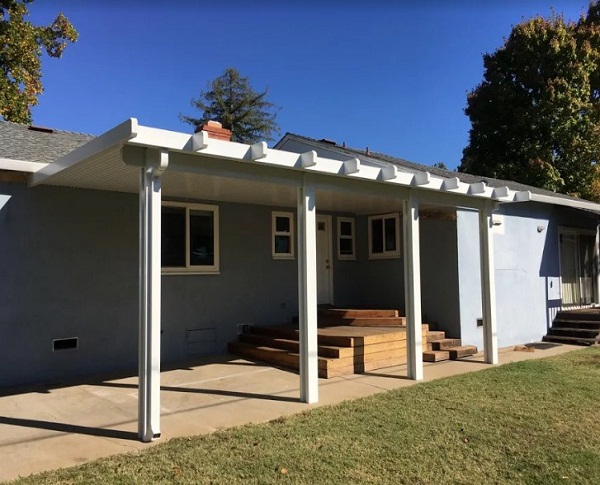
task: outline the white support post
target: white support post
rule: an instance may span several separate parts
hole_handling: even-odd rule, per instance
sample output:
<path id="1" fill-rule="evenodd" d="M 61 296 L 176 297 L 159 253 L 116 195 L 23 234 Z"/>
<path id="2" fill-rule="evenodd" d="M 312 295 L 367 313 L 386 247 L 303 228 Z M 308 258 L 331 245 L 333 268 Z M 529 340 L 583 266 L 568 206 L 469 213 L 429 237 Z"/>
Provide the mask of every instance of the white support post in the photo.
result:
<path id="1" fill-rule="evenodd" d="M 407 323 L 407 356 L 408 378 L 419 381 L 423 379 L 422 330 L 421 299 L 420 257 L 419 218 L 419 201 L 412 190 L 408 199 L 403 201 L 403 236 L 404 258 L 405 303 Z"/>
<path id="2" fill-rule="evenodd" d="M 482 291 L 483 328 L 484 338 L 484 358 L 486 363 L 493 364 L 498 364 L 497 326 L 496 313 L 495 274 L 494 255 L 493 232 L 493 222 L 492 218 L 493 206 L 493 201 L 486 201 L 485 207 L 479 210 L 480 250 L 481 283 Z"/>
<path id="3" fill-rule="evenodd" d="M 316 248 L 316 194 L 314 185 L 305 183 L 298 190 L 297 208 L 298 230 L 298 260 L 299 324 L 300 362 L 300 400 L 307 403 L 318 403 L 318 355 L 317 332 L 317 301 Z"/>
<path id="4" fill-rule="evenodd" d="M 139 369 L 138 408 L 138 435 L 141 441 L 148 442 L 160 437 L 160 345 L 161 323 L 161 175 L 168 163 L 168 154 L 165 150 L 158 152 L 149 152 L 141 171 L 140 201 L 139 214 L 140 218 L 139 249 L 139 345 L 138 349 Z"/>
<path id="5" fill-rule="evenodd" d="M 593 267 L 594 275 L 593 273 L 594 283 L 594 302 L 596 305 L 600 304 L 600 225 L 596 225 L 596 233 L 594 249 L 593 256 Z"/>

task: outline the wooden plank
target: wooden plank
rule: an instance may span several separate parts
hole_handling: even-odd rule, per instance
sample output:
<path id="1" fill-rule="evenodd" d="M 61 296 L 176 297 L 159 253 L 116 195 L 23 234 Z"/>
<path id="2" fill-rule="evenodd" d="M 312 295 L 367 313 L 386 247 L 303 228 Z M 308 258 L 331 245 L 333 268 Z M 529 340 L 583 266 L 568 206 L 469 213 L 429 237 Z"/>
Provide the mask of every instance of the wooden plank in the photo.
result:
<path id="1" fill-rule="evenodd" d="M 390 317 L 394 318 L 399 316 L 398 310 L 358 309 L 326 309 L 321 312 L 321 315 L 326 316 L 331 316 L 351 318 L 383 318 Z"/>
<path id="2" fill-rule="evenodd" d="M 406 363 L 406 357 L 402 357 L 398 358 L 394 358 L 366 363 L 363 365 L 354 365 L 327 370 L 320 370 L 320 377 L 329 379 L 330 378 L 347 375 L 364 373 L 379 369 L 407 364 Z"/>
<path id="3" fill-rule="evenodd" d="M 360 369 L 369 364 L 385 360 L 406 358 L 406 348 L 403 349 L 397 349 L 371 353 L 372 354 L 361 355 L 357 355 L 349 357 L 336 359 L 327 359 L 322 362 L 319 362 L 319 367 L 328 369 L 343 368 L 351 366 Z"/>
<path id="4" fill-rule="evenodd" d="M 449 351 L 445 350 L 439 350 L 437 351 L 427 351 L 423 352 L 423 360 L 426 362 L 437 362 L 451 359 Z"/>
<path id="5" fill-rule="evenodd" d="M 8 170 L 0 170 L 0 182 L 15 183 L 27 183 L 28 174 L 23 172 L 14 171 Z"/>

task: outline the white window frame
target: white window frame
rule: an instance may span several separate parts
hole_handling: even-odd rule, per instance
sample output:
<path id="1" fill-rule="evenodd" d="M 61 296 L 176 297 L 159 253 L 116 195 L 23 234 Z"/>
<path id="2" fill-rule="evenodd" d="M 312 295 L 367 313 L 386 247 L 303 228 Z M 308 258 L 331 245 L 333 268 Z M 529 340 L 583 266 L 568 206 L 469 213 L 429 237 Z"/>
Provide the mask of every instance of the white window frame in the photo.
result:
<path id="1" fill-rule="evenodd" d="M 295 259 L 294 228 L 294 212 L 276 211 L 272 211 L 272 229 L 271 233 L 272 249 L 272 257 L 279 260 L 286 259 Z M 276 236 L 290 236 L 290 253 L 276 253 L 275 250 L 276 245 L 275 240 Z M 289 231 L 276 231 L 276 217 L 285 217 L 289 219 Z"/>
<path id="2" fill-rule="evenodd" d="M 219 274 L 220 255 L 219 222 L 219 207 L 215 205 L 175 202 L 166 201 L 162 203 L 162 207 L 176 207 L 185 209 L 185 256 L 186 260 L 185 267 L 162 267 L 162 273 L 171 275 L 194 274 Z M 190 211 L 199 210 L 213 213 L 214 257 L 214 265 L 210 266 L 206 265 L 191 265 L 190 260 Z"/>
<path id="3" fill-rule="evenodd" d="M 356 226 L 355 222 L 355 218 L 349 217 L 337 217 L 337 256 L 338 260 L 356 260 L 356 243 L 355 230 Z M 352 241 L 352 254 L 341 254 L 340 243 L 343 239 Z M 351 227 L 351 235 L 342 235 L 341 228 L 341 223 L 350 223 Z"/>
<path id="4" fill-rule="evenodd" d="M 396 258 L 400 257 L 401 252 L 400 247 L 401 242 L 400 237 L 400 220 L 399 213 L 388 213 L 386 214 L 374 215 L 368 217 L 368 235 L 369 255 L 369 259 L 381 259 Z M 383 252 L 379 253 L 373 253 L 372 236 L 372 222 L 376 220 L 382 220 L 383 222 L 382 227 L 384 232 L 383 236 L 384 246 Z M 396 249 L 392 251 L 385 251 L 385 219 L 395 219 L 395 245 Z"/>

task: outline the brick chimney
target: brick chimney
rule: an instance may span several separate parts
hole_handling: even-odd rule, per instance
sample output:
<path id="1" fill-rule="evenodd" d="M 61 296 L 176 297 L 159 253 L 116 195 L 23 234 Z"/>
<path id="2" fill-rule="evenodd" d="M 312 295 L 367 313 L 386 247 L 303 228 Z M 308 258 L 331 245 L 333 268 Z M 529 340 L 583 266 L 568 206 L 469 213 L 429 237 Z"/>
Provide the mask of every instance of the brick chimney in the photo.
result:
<path id="1" fill-rule="evenodd" d="M 203 126 L 196 129 L 196 132 L 203 131 L 207 132 L 209 137 L 212 138 L 221 140 L 230 141 L 232 133 L 230 130 L 223 128 L 221 123 L 216 121 L 208 120 Z"/>

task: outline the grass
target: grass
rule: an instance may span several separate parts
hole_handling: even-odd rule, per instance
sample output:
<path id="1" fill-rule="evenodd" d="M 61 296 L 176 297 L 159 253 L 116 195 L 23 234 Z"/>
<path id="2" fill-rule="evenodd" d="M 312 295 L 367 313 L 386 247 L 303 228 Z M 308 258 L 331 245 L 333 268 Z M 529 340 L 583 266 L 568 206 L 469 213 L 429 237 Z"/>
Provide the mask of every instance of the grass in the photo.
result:
<path id="1" fill-rule="evenodd" d="M 599 417 L 600 371 L 600 346 L 552 358 L 522 362 L 418 385 L 311 411 L 259 425 L 250 425 L 203 436 L 171 440 L 137 454 L 119 455 L 72 468 L 43 473 L 15 482 L 20 484 L 45 483 L 127 484 L 132 483 L 206 483 L 223 484 L 246 483 L 457 483 L 600 483 L 600 421 Z"/>

